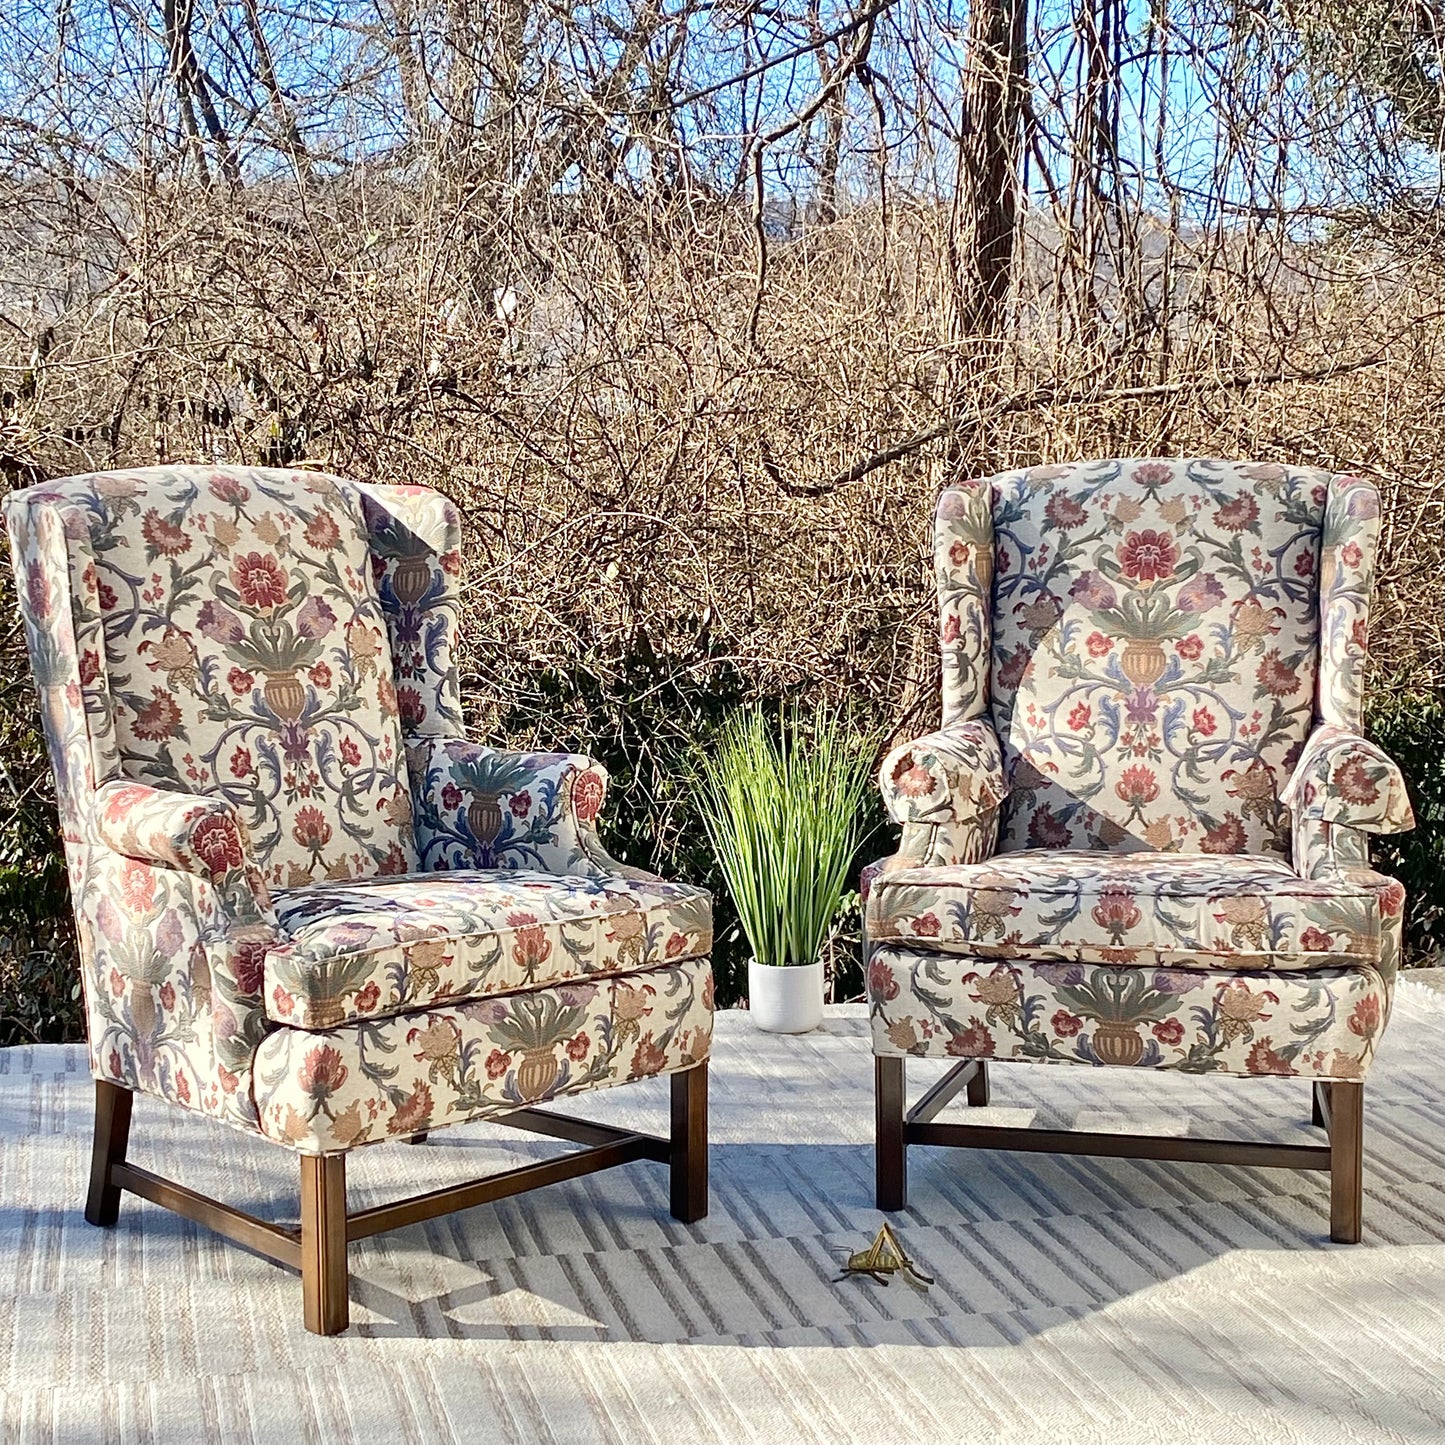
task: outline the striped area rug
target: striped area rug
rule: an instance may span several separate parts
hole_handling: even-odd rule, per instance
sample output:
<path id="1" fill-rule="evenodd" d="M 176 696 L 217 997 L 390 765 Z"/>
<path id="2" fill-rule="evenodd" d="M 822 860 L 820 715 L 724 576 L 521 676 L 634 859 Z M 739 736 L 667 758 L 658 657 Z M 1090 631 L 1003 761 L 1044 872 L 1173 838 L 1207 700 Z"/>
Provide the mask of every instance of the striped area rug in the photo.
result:
<path id="1" fill-rule="evenodd" d="M 352 1330 L 334 1341 L 304 1333 L 297 1277 L 129 1196 L 112 1232 L 82 1222 L 92 1092 L 79 1049 L 46 1047 L 0 1051 L 0 1442 L 112 1445 L 480 1442 L 1008 1442 L 1121 1445 L 1131 1442 L 1440 1442 L 1445 1436 L 1442 1386 L 1445 994 L 1406 981 L 1367 1092 L 1366 1243 L 1350 1249 L 1327 1242 L 1327 1182 L 1317 1174 L 1028 1155 L 911 1151 L 911 1206 L 894 1224 L 934 1287 L 836 1280 L 841 1259 L 870 1239 L 882 1218 L 871 1206 L 871 1062 L 861 1010 L 833 1009 L 822 1031 L 799 1039 L 762 1036 L 741 1013 L 720 1017 L 712 1086 L 712 1214 L 693 1229 L 668 1218 L 665 1168 L 643 1163 L 353 1245 Z M 989 1122 L 1308 1138 L 1308 1086 L 1051 1067 L 997 1067 Z M 294 1168 L 282 1152 L 146 1100 L 136 1103 L 133 1158 L 271 1218 L 295 1219 Z M 380 1147 L 351 1156 L 353 1207 L 544 1156 L 559 1146 L 478 1125 L 449 1131 L 422 1147 Z M 590 1096 L 581 1112 L 661 1131 L 665 1084 Z M 909 1082 L 916 1093 L 942 1069 L 918 1064 Z"/>

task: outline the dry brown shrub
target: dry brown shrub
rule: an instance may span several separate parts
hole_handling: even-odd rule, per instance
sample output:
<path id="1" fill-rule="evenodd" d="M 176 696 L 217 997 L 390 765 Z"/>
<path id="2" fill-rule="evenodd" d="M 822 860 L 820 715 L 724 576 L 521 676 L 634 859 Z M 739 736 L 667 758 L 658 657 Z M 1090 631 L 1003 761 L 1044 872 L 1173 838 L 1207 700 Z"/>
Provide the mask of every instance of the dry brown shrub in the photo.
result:
<path id="1" fill-rule="evenodd" d="M 55 328 L 29 397 L 13 408 L 7 439 L 13 480 L 117 464 L 214 457 L 313 465 L 363 477 L 435 484 L 460 502 L 468 523 L 466 696 L 480 731 L 529 742 L 597 742 L 648 695 L 706 693 L 716 675 L 731 675 L 728 696 L 823 692 L 894 728 L 924 726 L 931 712 L 933 602 L 925 554 L 932 495 L 950 475 L 1088 455 L 1195 454 L 1285 461 L 1362 472 L 1380 483 L 1387 500 L 1374 640 L 1377 686 L 1440 684 L 1445 367 L 1437 272 L 1377 255 L 1369 267 L 1321 247 L 1290 253 L 1294 312 L 1282 331 L 1278 300 L 1249 277 L 1198 276 L 1213 314 L 1169 354 L 1117 358 L 1034 333 L 970 356 L 941 341 L 943 223 L 925 206 L 858 211 L 774 247 L 756 348 L 745 337 L 755 281 L 746 217 L 714 207 L 588 226 L 582 216 L 530 239 L 529 274 L 503 307 L 481 291 L 467 243 L 394 197 L 383 222 L 377 199 L 341 189 L 297 220 L 248 198 L 228 209 L 212 199 L 199 223 L 175 197 L 142 274 L 121 278 Z M 954 433 L 855 480 L 838 480 L 863 458 L 954 416 Z M 0 339 L 0 365 L 23 374 L 30 362 L 13 339 Z M 1257 381 L 1277 373 L 1308 374 L 1369 362 L 1317 381 Z M 1122 389 L 1163 385 L 1164 395 L 1118 395 Z"/>

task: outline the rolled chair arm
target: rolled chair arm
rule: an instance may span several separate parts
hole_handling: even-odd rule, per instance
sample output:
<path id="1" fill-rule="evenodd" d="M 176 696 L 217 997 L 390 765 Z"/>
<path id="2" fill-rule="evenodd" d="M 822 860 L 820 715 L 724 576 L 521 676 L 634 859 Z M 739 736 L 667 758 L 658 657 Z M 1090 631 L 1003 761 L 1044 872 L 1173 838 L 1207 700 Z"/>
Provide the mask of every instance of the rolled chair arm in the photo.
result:
<path id="1" fill-rule="evenodd" d="M 1296 829 L 1311 823 L 1331 823 L 1379 834 L 1409 831 L 1415 823 L 1403 777 L 1397 765 L 1376 745 L 1340 726 L 1322 725 L 1315 728 L 1306 741 L 1301 757 L 1280 798 L 1290 808 Z"/>
<path id="2" fill-rule="evenodd" d="M 275 919 L 264 877 L 252 858 L 246 827 L 234 806 L 226 799 L 209 795 L 189 794 L 128 779 L 111 779 L 94 792 L 91 818 L 94 841 L 122 856 L 195 875 L 210 882 L 238 923 L 275 923 Z"/>
<path id="3" fill-rule="evenodd" d="M 245 826 L 234 806 L 221 797 L 185 793 L 125 779 L 111 779 L 89 795 L 86 867 L 92 929 L 82 968 L 88 968 L 89 1033 L 96 1076 L 255 1128 L 256 1118 L 250 1080 L 253 1056 L 269 1026 L 262 1001 L 265 953 L 282 937 L 262 873 L 253 861 Z M 146 1038 L 166 1040 L 166 1071 L 159 1070 Z M 156 1020 L 152 1034 L 137 1034 L 137 1014 Z"/>
<path id="4" fill-rule="evenodd" d="M 605 798 L 608 778 L 604 767 L 586 755 L 565 753 L 525 753 L 492 748 L 457 737 L 410 738 L 406 750 L 412 783 L 417 848 L 423 867 L 435 870 L 478 868 L 534 869 L 558 875 L 613 875 L 649 878 L 653 876 L 609 857 L 595 829 Z"/>
<path id="5" fill-rule="evenodd" d="M 897 823 L 965 823 L 987 816 L 1008 794 L 1000 742 L 991 723 L 976 719 L 959 723 L 894 749 L 885 759 L 880 772 L 880 787 L 889 816 Z"/>
<path id="6" fill-rule="evenodd" d="M 1000 742 L 992 725 L 981 718 L 953 724 L 893 750 L 885 759 L 878 778 L 885 805 L 891 819 L 903 826 L 897 853 L 865 868 L 859 890 L 866 901 L 878 877 L 905 869 L 980 862 L 992 854 L 997 842 L 999 806 L 1008 793 Z"/>

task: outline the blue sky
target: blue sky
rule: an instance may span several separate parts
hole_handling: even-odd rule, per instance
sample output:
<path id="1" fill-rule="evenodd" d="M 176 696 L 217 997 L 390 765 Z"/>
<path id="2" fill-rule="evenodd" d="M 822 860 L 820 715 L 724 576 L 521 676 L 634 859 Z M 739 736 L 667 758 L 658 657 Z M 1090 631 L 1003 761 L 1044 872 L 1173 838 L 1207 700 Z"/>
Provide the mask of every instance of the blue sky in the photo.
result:
<path id="1" fill-rule="evenodd" d="M 1238 43 L 1240 13 L 1226 0 L 1193 0 L 1185 24 L 1183 5 L 1123 0 L 1124 32 L 1117 75 L 1121 110 L 1120 147 L 1126 182 L 1162 213 L 1173 201 L 1201 221 L 1219 201 L 1243 208 L 1272 193 L 1292 208 L 1333 204 L 1350 180 L 1325 166 L 1300 125 L 1300 77 L 1279 81 Z M 41 0 L 13 0 L 0 20 L 0 106 L 14 118 L 83 139 L 92 163 L 136 164 L 136 118 L 145 113 L 180 133 L 156 3 L 77 0 L 59 9 Z M 894 193 L 947 191 L 951 183 L 944 133 L 955 119 L 967 28 L 966 3 L 899 0 L 879 22 L 871 59 L 884 112 L 881 136 L 873 100 L 856 84 L 849 90 L 845 185 L 856 200 L 877 191 L 881 138 Z M 297 120 L 316 150 L 350 161 L 378 158 L 407 136 L 399 69 L 378 37 L 379 0 L 261 0 L 260 11 L 278 72 Z M 749 134 L 783 119 L 811 96 L 818 82 L 813 58 L 805 55 L 740 85 L 727 86 L 686 109 L 677 124 L 697 175 L 724 190 L 734 182 Z M 1073 22 L 1078 7 L 1063 0 L 1035 0 L 1032 18 L 1033 101 L 1041 157 L 1059 185 L 1077 158 L 1068 131 L 1077 121 L 1081 54 Z M 806 43 L 806 3 L 785 15 L 764 6 L 750 28 L 739 24 L 737 7 L 699 7 L 689 23 L 686 70 L 674 79 L 678 90 L 710 86 Z M 196 45 L 251 174 L 280 164 L 274 152 L 257 144 L 269 116 L 246 114 L 265 97 L 233 61 L 253 52 L 239 3 L 197 0 Z M 634 9 L 629 0 L 574 7 L 572 27 L 541 21 L 531 33 L 529 76 L 550 75 L 553 94 L 582 95 L 596 71 L 613 64 L 623 42 L 608 35 L 610 23 L 625 31 Z M 810 136 L 776 148 L 770 157 L 769 188 L 775 197 L 805 199 L 813 184 L 817 128 Z M 1230 115 L 1218 102 L 1222 70 L 1232 63 L 1248 112 Z M 820 0 L 818 21 L 830 30 L 857 11 Z M 932 126 L 917 124 L 917 99 L 925 91 Z M 1289 42 L 1276 31 L 1270 57 L 1287 57 Z M 1045 199 L 1037 163 L 1030 169 L 1034 199 Z M 611 133 L 621 138 L 630 122 L 613 115 Z M 671 0 L 666 13 L 682 14 L 684 0 Z M 1428 177 L 1431 158 L 1414 157 Z"/>

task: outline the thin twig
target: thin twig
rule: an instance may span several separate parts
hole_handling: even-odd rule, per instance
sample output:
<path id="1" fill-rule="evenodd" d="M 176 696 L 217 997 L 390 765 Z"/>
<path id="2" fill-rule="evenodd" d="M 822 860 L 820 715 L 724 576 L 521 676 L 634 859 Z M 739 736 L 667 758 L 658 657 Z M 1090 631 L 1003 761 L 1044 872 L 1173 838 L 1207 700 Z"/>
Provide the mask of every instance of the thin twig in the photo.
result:
<path id="1" fill-rule="evenodd" d="M 1382 364 L 1384 358 L 1377 356 L 1305 371 L 1280 370 L 1263 373 L 1242 373 L 1223 378 L 1203 375 L 1171 383 L 1115 388 L 1061 390 L 1053 385 L 1035 388 L 968 415 L 956 417 L 905 438 L 858 461 L 819 486 L 784 485 L 791 495 L 820 495 L 860 480 L 881 468 L 912 455 L 929 444 L 1003 416 L 1054 406 L 1093 404 L 1122 400 L 1159 398 L 1200 390 L 1235 390 L 1249 387 L 1324 380 Z"/>

